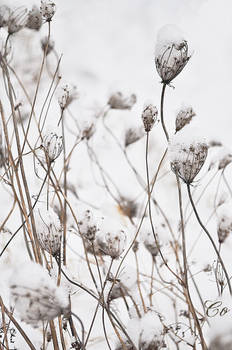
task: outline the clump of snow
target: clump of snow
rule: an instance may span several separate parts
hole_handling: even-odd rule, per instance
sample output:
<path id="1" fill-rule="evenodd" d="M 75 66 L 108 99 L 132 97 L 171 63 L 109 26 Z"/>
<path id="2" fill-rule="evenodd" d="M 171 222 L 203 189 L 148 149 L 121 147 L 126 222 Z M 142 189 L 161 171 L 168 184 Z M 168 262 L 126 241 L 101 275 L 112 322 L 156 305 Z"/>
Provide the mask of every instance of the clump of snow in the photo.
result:
<path id="1" fill-rule="evenodd" d="M 168 46 L 173 45 L 177 46 L 178 47 L 182 42 L 186 40 L 184 34 L 179 27 L 173 24 L 168 24 L 164 26 L 158 31 L 155 49 L 155 56 L 157 56 L 162 55 L 165 50 Z"/>

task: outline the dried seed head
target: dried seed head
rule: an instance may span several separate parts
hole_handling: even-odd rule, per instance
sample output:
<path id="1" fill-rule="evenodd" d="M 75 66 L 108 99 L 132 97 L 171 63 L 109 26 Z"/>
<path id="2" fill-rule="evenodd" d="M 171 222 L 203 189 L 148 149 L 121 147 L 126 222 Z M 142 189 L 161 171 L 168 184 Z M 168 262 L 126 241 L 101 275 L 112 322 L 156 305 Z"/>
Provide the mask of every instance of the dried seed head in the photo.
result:
<path id="1" fill-rule="evenodd" d="M 208 146 L 204 140 L 205 139 L 195 139 L 191 140 L 183 136 L 178 134 L 174 136 L 169 145 L 169 154 L 171 166 L 171 170 L 176 174 L 187 184 L 191 184 L 201 169 L 206 159 L 208 151 Z"/>
<path id="2" fill-rule="evenodd" d="M 38 31 L 41 28 L 42 24 L 42 17 L 41 13 L 39 9 L 36 5 L 34 5 L 31 10 L 32 11 L 29 11 L 27 19 L 26 27 L 30 29 Z"/>
<path id="3" fill-rule="evenodd" d="M 192 108 L 193 107 L 184 107 L 186 108 L 182 108 L 178 113 L 176 117 L 176 132 L 177 132 L 182 129 L 185 125 L 189 124 L 194 116 L 196 115 Z"/>
<path id="4" fill-rule="evenodd" d="M 11 11 L 9 7 L 5 5 L 1 5 L 3 6 L 0 6 L 0 28 L 2 27 L 6 27 L 8 23 Z"/>
<path id="5" fill-rule="evenodd" d="M 218 224 L 217 229 L 219 243 L 223 243 L 232 231 L 232 208 L 231 204 L 225 203 L 220 206 L 217 212 L 218 216 L 217 215 L 218 220 Z"/>
<path id="6" fill-rule="evenodd" d="M 17 32 L 26 26 L 28 17 L 27 8 L 23 6 L 16 8 L 15 10 L 11 12 L 7 23 L 8 31 L 8 32 L 10 35 L 15 33 Z"/>
<path id="7" fill-rule="evenodd" d="M 120 213 L 130 218 L 131 220 L 134 217 L 136 217 L 138 210 L 138 204 L 133 200 L 128 199 L 124 198 L 121 198 L 121 201 L 118 208 Z"/>
<path id="8" fill-rule="evenodd" d="M 125 137 L 125 142 L 124 140 L 125 147 L 127 147 L 132 144 L 136 142 L 141 139 L 144 135 L 144 132 L 142 127 L 139 127 L 135 128 L 130 128 L 126 130 Z"/>
<path id="9" fill-rule="evenodd" d="M 105 235 L 105 243 L 104 252 L 108 255 L 115 259 L 119 258 L 120 256 L 123 252 L 125 248 L 126 238 L 125 232 L 122 230 L 117 230 L 119 231 L 111 232 L 107 232 Z"/>
<path id="10" fill-rule="evenodd" d="M 96 130 L 96 128 L 95 123 L 90 121 L 91 122 L 85 122 L 82 130 L 82 139 L 84 139 L 89 140 L 94 134 Z"/>
<path id="11" fill-rule="evenodd" d="M 89 209 L 85 211 L 80 218 L 79 223 L 79 228 L 81 233 L 87 240 L 91 241 L 95 240 L 96 235 L 99 230 L 100 230 L 98 226 L 97 221 L 94 217 L 92 212 Z"/>
<path id="12" fill-rule="evenodd" d="M 58 158 L 61 153 L 63 149 L 63 139 L 58 129 L 57 129 L 53 131 L 51 130 L 53 129 L 49 128 L 43 137 L 43 140 L 42 145 L 44 149 L 45 153 L 49 160 L 51 162 Z"/>
<path id="13" fill-rule="evenodd" d="M 56 6 L 54 2 L 50 0 L 45 0 L 47 1 L 41 1 L 40 10 L 42 17 L 44 18 L 46 22 L 50 22 L 56 11 Z"/>
<path id="14" fill-rule="evenodd" d="M 158 112 L 157 108 L 151 104 L 147 105 L 145 105 L 142 114 L 142 118 L 144 126 L 144 128 L 146 132 L 150 132 L 150 131 L 154 125 L 157 120 Z"/>
<path id="15" fill-rule="evenodd" d="M 54 49 L 54 45 L 55 45 L 54 41 L 50 39 L 48 43 L 48 39 L 45 35 L 45 37 L 41 39 L 41 47 L 44 53 L 47 47 L 46 55 L 47 55 Z"/>
<path id="16" fill-rule="evenodd" d="M 19 314 L 22 320 L 36 327 L 40 321 L 49 321 L 62 314 L 68 316 L 70 312 L 70 307 L 67 293 L 60 287 L 57 287 L 55 282 L 50 277 L 45 269 L 40 265 L 32 262 L 28 262 L 20 266 L 14 271 L 10 280 L 10 287 L 12 299 L 15 305 L 15 309 Z"/>
<path id="17" fill-rule="evenodd" d="M 219 170 L 223 169 L 232 162 L 232 154 L 230 153 L 228 153 L 224 155 L 219 162 L 218 168 Z"/>
<path id="18" fill-rule="evenodd" d="M 161 28 L 158 34 L 155 52 L 155 62 L 157 71 L 161 78 L 163 83 L 168 84 L 181 72 L 187 63 L 190 58 L 188 51 L 188 45 L 186 40 L 185 40 L 177 27 L 173 25 L 168 25 Z"/>
<path id="19" fill-rule="evenodd" d="M 109 105 L 111 109 L 119 109 L 123 110 L 125 109 L 129 110 L 133 107 L 136 102 L 136 95 L 134 94 L 129 95 L 131 96 L 125 96 L 120 92 L 116 92 L 111 95 L 108 101 L 108 105 Z"/>
<path id="20" fill-rule="evenodd" d="M 60 251 L 61 242 L 62 236 L 62 226 L 59 219 L 57 215 L 52 208 L 47 209 L 41 206 L 34 211 L 34 216 L 38 240 L 41 247 L 53 256 L 56 256 Z"/>
<path id="21" fill-rule="evenodd" d="M 74 86 L 66 84 L 60 88 L 60 91 L 58 97 L 58 102 L 60 106 L 61 109 L 63 110 L 67 107 L 75 100 L 79 97 L 78 91 L 76 86 Z"/>

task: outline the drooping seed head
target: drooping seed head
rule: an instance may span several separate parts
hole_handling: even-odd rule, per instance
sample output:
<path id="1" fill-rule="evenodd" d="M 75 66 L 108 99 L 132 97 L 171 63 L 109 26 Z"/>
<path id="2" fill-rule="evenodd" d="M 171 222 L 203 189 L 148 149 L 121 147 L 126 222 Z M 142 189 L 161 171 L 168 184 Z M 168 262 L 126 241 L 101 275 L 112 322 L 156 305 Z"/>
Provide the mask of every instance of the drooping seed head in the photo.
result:
<path id="1" fill-rule="evenodd" d="M 108 101 L 108 104 L 112 110 L 113 109 L 130 110 L 134 105 L 135 104 L 137 99 L 135 94 L 132 94 L 128 96 L 124 96 L 121 92 L 114 92 L 110 97 Z"/>
<path id="2" fill-rule="evenodd" d="M 125 142 L 124 140 L 125 147 L 127 147 L 132 144 L 138 141 L 144 136 L 144 132 L 142 127 L 139 127 L 135 128 L 128 128 L 125 133 Z"/>
<path id="3" fill-rule="evenodd" d="M 162 27 L 158 33 L 156 46 L 155 53 L 155 62 L 157 71 L 161 78 L 163 83 L 168 84 L 181 72 L 187 63 L 190 58 L 188 51 L 188 46 L 187 42 L 184 38 L 178 27 L 171 25 L 167 25 Z"/>
<path id="4" fill-rule="evenodd" d="M 192 107 L 183 107 L 178 113 L 176 117 L 176 132 L 180 131 L 183 127 L 191 122 L 192 118 L 196 115 Z"/>
<path id="5" fill-rule="evenodd" d="M 157 108 L 153 105 L 151 104 L 147 104 L 149 105 L 145 105 L 142 114 L 142 119 L 144 126 L 144 128 L 146 132 L 150 132 L 152 128 L 157 120 L 158 112 Z"/>

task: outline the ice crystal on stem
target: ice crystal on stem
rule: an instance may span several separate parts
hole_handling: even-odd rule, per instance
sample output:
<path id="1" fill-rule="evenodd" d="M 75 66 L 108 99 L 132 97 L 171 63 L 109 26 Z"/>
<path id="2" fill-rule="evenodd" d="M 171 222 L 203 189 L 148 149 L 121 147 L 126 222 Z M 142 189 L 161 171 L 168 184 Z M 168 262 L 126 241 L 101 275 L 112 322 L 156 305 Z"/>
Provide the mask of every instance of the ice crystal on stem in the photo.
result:
<path id="1" fill-rule="evenodd" d="M 59 253 L 61 244 L 62 232 L 62 226 L 59 219 L 57 215 L 52 208 L 47 209 L 41 206 L 34 210 L 34 215 L 37 234 L 38 240 L 42 248 L 55 257 Z"/>
<path id="2" fill-rule="evenodd" d="M 49 0 L 45 0 L 47 1 L 41 1 L 40 11 L 42 15 L 46 22 L 50 22 L 56 11 L 56 6 L 54 2 Z"/>
<path id="3" fill-rule="evenodd" d="M 44 149 L 45 153 L 50 161 L 51 162 L 58 158 L 61 153 L 63 149 L 63 139 L 58 129 L 53 130 L 50 128 L 48 128 L 48 129 L 44 136 L 43 135 L 43 140 L 42 145 Z"/>
<path id="4" fill-rule="evenodd" d="M 187 42 L 184 38 L 178 27 L 174 25 L 167 25 L 162 27 L 158 33 L 156 46 L 155 51 L 155 62 L 157 71 L 161 78 L 163 83 L 168 84 L 181 72 L 187 63 L 190 58 L 188 51 L 188 46 Z"/>
<path id="5" fill-rule="evenodd" d="M 108 101 L 108 105 L 109 105 L 111 109 L 122 109 L 122 110 L 126 109 L 130 110 L 134 105 L 135 104 L 137 99 L 135 94 L 131 94 L 130 96 L 125 96 L 120 92 L 114 92 L 110 97 Z"/>
<path id="6" fill-rule="evenodd" d="M 183 132 L 173 137 L 169 144 L 169 154 L 171 166 L 172 171 L 176 174 L 187 184 L 191 184 L 201 169 L 205 162 L 208 152 L 208 146 L 203 138 L 191 138 L 190 135 L 182 135 Z"/>
<path id="7" fill-rule="evenodd" d="M 144 128 L 146 132 L 150 132 L 152 128 L 157 120 L 158 112 L 157 108 L 151 104 L 147 104 L 149 105 L 145 105 L 142 114 L 142 119 L 144 126 Z"/>
<path id="8" fill-rule="evenodd" d="M 62 314 L 68 315 L 70 311 L 69 306 L 68 294 L 61 287 L 57 287 L 55 283 L 44 268 L 38 264 L 31 262 L 27 262 L 27 263 L 17 268 L 12 275 L 10 282 L 10 287 L 12 299 L 16 310 L 19 314 L 22 320 L 36 327 L 40 321 L 49 321 Z"/>

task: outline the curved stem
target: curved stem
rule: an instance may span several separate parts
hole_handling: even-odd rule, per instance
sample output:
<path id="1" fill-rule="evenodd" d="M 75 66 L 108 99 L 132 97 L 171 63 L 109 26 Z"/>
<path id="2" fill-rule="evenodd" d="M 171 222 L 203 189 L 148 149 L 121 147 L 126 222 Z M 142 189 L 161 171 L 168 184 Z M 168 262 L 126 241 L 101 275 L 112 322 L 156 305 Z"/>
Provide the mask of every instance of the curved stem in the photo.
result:
<path id="1" fill-rule="evenodd" d="M 167 141 L 168 143 L 169 141 L 169 137 L 164 121 L 163 111 L 164 103 L 164 97 L 166 86 L 167 86 L 166 83 L 163 83 L 162 91 L 161 96 L 161 110 L 160 108 L 161 121 L 162 127 L 166 137 Z"/>
<path id="2" fill-rule="evenodd" d="M 226 277 L 228 285 L 229 290 L 231 295 L 232 295 L 232 291 L 229 277 L 223 261 L 217 248 L 215 243 L 210 234 L 202 222 L 198 214 L 197 210 L 193 201 L 189 184 L 187 184 L 188 195 L 193 209 L 196 217 L 200 225 L 204 231 L 207 235 L 211 242 L 215 251 L 220 262 Z"/>

